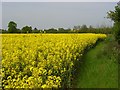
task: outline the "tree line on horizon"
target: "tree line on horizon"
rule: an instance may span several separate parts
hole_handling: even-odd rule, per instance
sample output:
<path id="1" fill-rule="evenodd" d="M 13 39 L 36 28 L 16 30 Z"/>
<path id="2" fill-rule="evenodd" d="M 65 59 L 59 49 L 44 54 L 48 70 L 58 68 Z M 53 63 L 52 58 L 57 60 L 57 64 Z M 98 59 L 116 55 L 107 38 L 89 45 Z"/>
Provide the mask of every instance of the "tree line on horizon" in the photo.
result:
<path id="1" fill-rule="evenodd" d="M 86 24 L 85 26 L 85 24 L 81 26 L 79 25 L 73 27 L 73 29 L 67 28 L 69 29 L 59 28 L 58 29 L 52 28 L 48 29 L 40 30 L 36 28 L 32 29 L 32 27 L 30 26 L 25 26 L 21 28 L 23 29 L 18 29 L 17 27 L 17 23 L 13 22 L 15 21 L 10 21 L 8 24 L 8 30 L 6 30 L 2 29 L 2 33 L 100 33 L 111 34 L 112 32 L 112 27 L 103 26 L 95 28 L 94 27 L 90 25 L 88 28 Z"/>

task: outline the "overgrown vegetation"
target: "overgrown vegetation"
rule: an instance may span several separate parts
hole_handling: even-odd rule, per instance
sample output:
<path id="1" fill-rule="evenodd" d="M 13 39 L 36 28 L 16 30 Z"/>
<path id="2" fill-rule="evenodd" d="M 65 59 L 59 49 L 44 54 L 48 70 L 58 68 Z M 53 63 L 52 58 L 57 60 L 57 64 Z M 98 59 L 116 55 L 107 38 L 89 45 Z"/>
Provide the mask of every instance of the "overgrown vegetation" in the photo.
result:
<path id="1" fill-rule="evenodd" d="M 118 53 L 120 50 L 118 47 L 118 45 L 113 36 L 114 35 L 108 35 L 108 36 L 105 41 L 99 42 L 97 44 L 94 48 L 92 48 L 84 54 L 82 58 L 81 57 L 82 61 L 76 66 L 77 68 L 76 72 L 75 76 L 76 75 L 73 82 L 73 87 L 82 88 L 118 88 Z"/>
<path id="2" fill-rule="evenodd" d="M 115 10 L 113 11 L 108 12 L 108 18 L 109 18 L 114 21 L 114 34 L 115 38 L 119 45 L 120 45 L 120 3 L 119 1 L 116 7 L 115 5 Z"/>

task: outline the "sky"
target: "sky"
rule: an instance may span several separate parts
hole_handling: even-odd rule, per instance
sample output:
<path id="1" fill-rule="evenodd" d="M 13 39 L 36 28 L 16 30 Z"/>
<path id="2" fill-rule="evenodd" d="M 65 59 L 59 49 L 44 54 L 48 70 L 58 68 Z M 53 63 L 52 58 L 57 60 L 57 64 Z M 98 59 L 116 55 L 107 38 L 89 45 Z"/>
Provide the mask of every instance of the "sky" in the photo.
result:
<path id="1" fill-rule="evenodd" d="M 2 27 L 2 3 L 0 1 L 0 30 Z"/>
<path id="2" fill-rule="evenodd" d="M 118 2 L 120 0 L 0 0 L 3 2 Z"/>
<path id="3" fill-rule="evenodd" d="M 112 24 L 111 20 L 105 18 L 109 10 L 114 10 L 115 5 L 116 7 L 117 2 L 2 2 L 2 28 L 7 29 L 7 28 L 9 21 L 13 21 L 17 23 L 17 28 L 21 28 L 27 25 L 32 27 L 35 28 L 35 27 L 39 29 L 57 28 L 62 28 L 60 27 L 67 28 L 73 28 L 73 26 L 77 25 L 81 25 L 86 24 L 87 26 L 91 25 L 95 27 L 97 27 L 103 25 L 111 26 Z"/>

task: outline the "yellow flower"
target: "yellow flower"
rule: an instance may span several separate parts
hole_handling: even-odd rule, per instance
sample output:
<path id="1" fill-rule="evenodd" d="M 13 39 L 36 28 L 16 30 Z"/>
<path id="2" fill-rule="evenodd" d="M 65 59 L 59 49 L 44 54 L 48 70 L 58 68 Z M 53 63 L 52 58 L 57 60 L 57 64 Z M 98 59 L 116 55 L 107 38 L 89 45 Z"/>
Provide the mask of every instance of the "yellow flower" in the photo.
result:
<path id="1" fill-rule="evenodd" d="M 53 88 L 61 87 L 64 82 L 61 80 L 66 79 L 66 81 L 69 77 L 65 74 L 67 73 L 71 73 L 75 64 L 82 55 L 86 47 L 90 47 L 95 44 L 98 39 L 105 39 L 107 35 L 103 34 L 93 34 L 89 33 L 89 34 L 42 34 L 1 34 L 2 40 L 2 50 L 0 49 L 2 52 L 0 56 L 2 56 L 2 67 L 3 87 L 8 88 L 13 88 L 15 87 L 20 88 L 18 87 L 29 88 L 35 87 L 42 88 L 50 88 L 55 87 Z M 69 75 L 72 76 L 72 74 Z"/>

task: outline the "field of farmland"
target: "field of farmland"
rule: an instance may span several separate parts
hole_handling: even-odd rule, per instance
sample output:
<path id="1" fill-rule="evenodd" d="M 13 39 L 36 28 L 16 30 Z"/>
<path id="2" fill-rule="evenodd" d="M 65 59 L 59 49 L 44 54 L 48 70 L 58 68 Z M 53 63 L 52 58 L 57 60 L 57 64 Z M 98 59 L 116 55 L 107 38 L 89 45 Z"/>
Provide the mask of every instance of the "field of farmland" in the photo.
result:
<path id="1" fill-rule="evenodd" d="M 72 76 L 74 75 L 75 69 L 75 63 L 78 62 L 84 53 L 84 49 L 92 47 L 99 39 L 105 39 L 107 35 L 103 34 L 3 34 L 2 37 L 2 84 L 3 88 L 53 88 L 70 87 L 71 83 Z"/>

